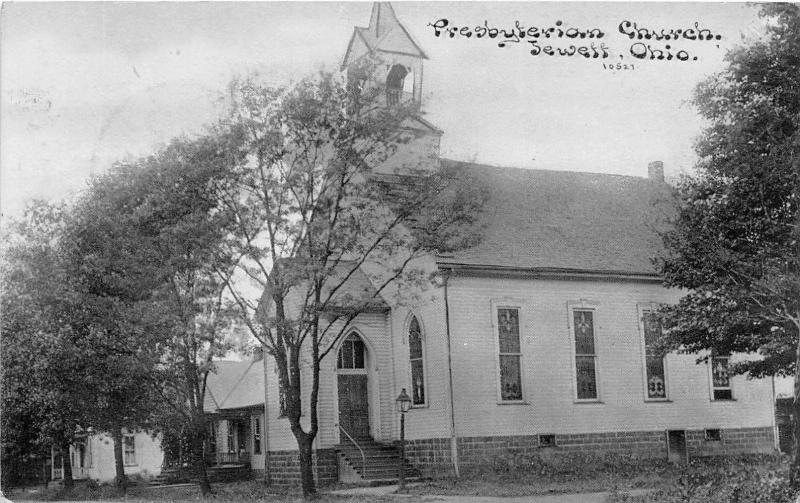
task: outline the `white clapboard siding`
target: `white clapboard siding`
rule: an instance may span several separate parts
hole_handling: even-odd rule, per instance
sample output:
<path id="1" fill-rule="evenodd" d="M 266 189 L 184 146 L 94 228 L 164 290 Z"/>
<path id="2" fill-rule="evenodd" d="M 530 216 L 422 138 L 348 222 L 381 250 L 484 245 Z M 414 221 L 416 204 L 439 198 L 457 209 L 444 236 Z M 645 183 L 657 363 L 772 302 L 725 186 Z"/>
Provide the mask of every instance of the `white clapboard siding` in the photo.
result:
<path id="1" fill-rule="evenodd" d="M 734 402 L 711 401 L 708 367 L 696 364 L 694 355 L 669 355 L 667 364 L 670 403 L 645 402 L 644 396 L 642 346 L 637 305 L 652 302 L 676 302 L 680 295 L 655 284 L 624 282 L 452 278 L 449 292 L 456 400 L 457 434 L 461 436 L 519 435 L 547 432 L 556 433 L 714 427 L 724 428 L 770 426 L 772 418 L 770 381 L 734 378 Z M 492 302 L 522 302 L 521 346 L 523 355 L 525 404 L 498 404 L 496 364 L 492 306 Z M 568 303 L 581 300 L 592 304 L 596 311 L 595 334 L 601 403 L 575 403 L 574 394 L 572 339 L 568 323 Z"/>

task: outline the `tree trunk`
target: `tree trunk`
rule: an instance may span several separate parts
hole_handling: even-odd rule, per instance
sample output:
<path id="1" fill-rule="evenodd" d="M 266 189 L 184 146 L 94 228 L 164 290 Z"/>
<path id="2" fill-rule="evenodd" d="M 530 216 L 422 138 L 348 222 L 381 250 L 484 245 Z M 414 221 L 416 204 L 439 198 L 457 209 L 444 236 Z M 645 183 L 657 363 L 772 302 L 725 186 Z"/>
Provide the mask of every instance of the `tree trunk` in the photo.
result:
<path id="1" fill-rule="evenodd" d="M 794 381 L 794 393 L 792 413 L 792 426 L 793 436 L 792 459 L 790 470 L 790 483 L 792 487 L 796 488 L 800 487 L 800 337 L 798 337 L 798 342 L 796 350 L 795 370 Z"/>
<path id="2" fill-rule="evenodd" d="M 115 425 L 111 433 L 112 434 L 115 468 L 115 487 L 124 494 L 127 488 L 127 478 L 124 469 L 124 461 L 123 457 L 124 441 L 121 426 Z"/>
<path id="3" fill-rule="evenodd" d="M 43 472 L 44 488 L 47 489 L 48 487 L 51 476 L 51 472 L 47 469 L 51 466 L 47 464 L 47 459 L 43 457 Z"/>
<path id="4" fill-rule="evenodd" d="M 193 467 L 196 474 L 202 495 L 205 496 L 212 494 L 212 490 L 208 476 L 206 465 L 204 444 L 205 440 L 205 419 L 202 410 L 195 419 L 195 423 L 191 438 L 191 458 Z"/>
<path id="5" fill-rule="evenodd" d="M 299 455 L 301 482 L 302 490 L 304 498 L 310 499 L 316 496 L 316 486 L 313 471 L 313 453 L 312 446 L 314 440 L 304 433 L 300 438 L 296 435 L 299 449 Z"/>
<path id="6" fill-rule="evenodd" d="M 63 483 L 64 487 L 68 488 L 72 488 L 74 485 L 71 462 L 70 453 L 70 444 L 66 443 L 61 446 L 61 452 L 63 463 Z"/>

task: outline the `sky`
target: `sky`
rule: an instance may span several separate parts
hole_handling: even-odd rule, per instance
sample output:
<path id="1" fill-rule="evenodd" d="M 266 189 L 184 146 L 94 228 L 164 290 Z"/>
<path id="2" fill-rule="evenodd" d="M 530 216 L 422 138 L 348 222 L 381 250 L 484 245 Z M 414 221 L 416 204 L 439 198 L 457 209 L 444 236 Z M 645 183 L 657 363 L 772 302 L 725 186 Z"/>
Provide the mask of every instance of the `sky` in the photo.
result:
<path id="1" fill-rule="evenodd" d="M 668 178 L 690 170 L 695 161 L 692 145 L 703 125 L 689 99 L 696 84 L 724 67 L 724 55 L 729 48 L 758 36 L 762 25 L 755 8 L 739 3 L 394 2 L 395 12 L 426 54 L 422 86 L 425 118 L 443 130 L 441 150 L 444 157 L 502 166 L 599 172 L 646 176 L 648 161 L 663 160 Z M 367 26 L 372 4 L 359 2 L 173 3 L 26 3 L 4 2 L 0 22 L 0 207 L 4 215 L 18 216 L 30 198 L 61 199 L 76 195 L 92 175 L 102 173 L 115 161 L 147 155 L 177 135 L 197 133 L 220 114 L 219 100 L 232 77 L 258 73 L 267 83 L 286 84 L 323 69 L 338 70 L 354 26 Z M 605 44 L 607 57 L 531 55 L 530 38 L 497 46 L 501 39 L 477 38 L 476 25 L 503 29 L 558 26 L 563 29 L 601 30 L 604 36 L 595 40 L 562 38 L 537 39 L 538 45 L 566 49 L 571 45 Z M 713 40 L 631 40 L 618 29 L 625 20 L 647 29 L 709 29 Z M 655 50 L 671 45 L 672 61 L 635 58 L 648 44 Z M 474 36 L 437 34 L 432 26 L 444 18 L 450 27 L 468 27 Z M 690 57 L 686 62 L 676 58 L 681 49 Z"/>

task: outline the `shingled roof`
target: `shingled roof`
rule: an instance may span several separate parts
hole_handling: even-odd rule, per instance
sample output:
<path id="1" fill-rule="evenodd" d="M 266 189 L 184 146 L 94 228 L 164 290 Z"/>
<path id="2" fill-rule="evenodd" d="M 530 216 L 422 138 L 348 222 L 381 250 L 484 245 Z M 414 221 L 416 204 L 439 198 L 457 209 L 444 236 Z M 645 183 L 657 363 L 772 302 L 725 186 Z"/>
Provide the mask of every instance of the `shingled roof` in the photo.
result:
<path id="1" fill-rule="evenodd" d="M 673 208 L 670 186 L 639 177 L 594 173 L 507 168 L 444 160 L 444 164 L 464 170 L 489 189 L 490 197 L 482 212 L 486 229 L 482 242 L 475 247 L 437 258 L 439 265 L 538 271 L 658 276 L 652 261 L 663 245 L 657 231 L 664 228 Z"/>
<path id="2" fill-rule="evenodd" d="M 263 361 L 214 361 L 215 372 L 210 372 L 208 376 L 204 407 L 205 412 L 211 413 L 234 409 L 239 409 L 264 405 L 264 372 Z"/>

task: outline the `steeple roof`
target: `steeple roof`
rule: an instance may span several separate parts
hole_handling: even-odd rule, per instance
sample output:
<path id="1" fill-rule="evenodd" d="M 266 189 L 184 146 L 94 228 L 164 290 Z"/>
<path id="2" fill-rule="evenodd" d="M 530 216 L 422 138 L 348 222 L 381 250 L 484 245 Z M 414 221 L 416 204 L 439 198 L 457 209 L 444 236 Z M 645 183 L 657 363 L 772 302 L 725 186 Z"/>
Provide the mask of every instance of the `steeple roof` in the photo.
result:
<path id="1" fill-rule="evenodd" d="M 404 54 L 419 58 L 428 59 L 427 55 L 414 40 L 404 26 L 400 22 L 389 2 L 374 2 L 372 10 L 369 27 L 355 27 L 343 61 L 343 68 L 368 53 L 375 52 L 383 52 Z"/>

